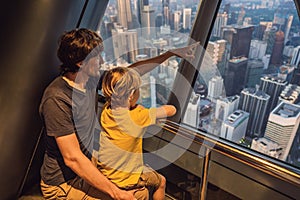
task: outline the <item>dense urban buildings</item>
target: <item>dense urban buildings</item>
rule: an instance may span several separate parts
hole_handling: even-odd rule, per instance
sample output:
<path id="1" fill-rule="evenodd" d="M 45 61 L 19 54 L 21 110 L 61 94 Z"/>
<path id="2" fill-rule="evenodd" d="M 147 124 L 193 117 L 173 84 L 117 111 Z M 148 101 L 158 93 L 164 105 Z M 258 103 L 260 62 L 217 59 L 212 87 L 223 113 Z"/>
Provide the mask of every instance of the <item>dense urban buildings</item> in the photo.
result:
<path id="1" fill-rule="evenodd" d="M 199 74 L 195 81 L 194 89 L 190 98 L 182 123 L 213 134 L 225 139 L 238 143 L 246 140 L 250 145 L 252 149 L 286 161 L 292 164 L 300 166 L 300 151 L 297 146 L 300 142 L 299 123 L 300 85 L 300 44 L 299 19 L 292 0 L 247 0 L 243 1 L 229 0 L 223 0 L 215 20 L 209 41 L 206 46 L 205 63 L 211 64 L 209 69 L 201 65 Z M 169 49 L 186 45 L 188 42 L 200 0 L 111 0 L 103 19 L 100 31 L 106 43 L 106 50 L 104 56 L 110 68 L 119 65 L 125 65 L 146 58 L 153 57 L 162 53 Z M 173 86 L 180 62 L 179 58 L 171 58 L 143 78 L 143 86 L 141 90 L 141 103 L 147 107 L 166 103 Z M 280 129 L 280 137 L 275 133 Z"/>

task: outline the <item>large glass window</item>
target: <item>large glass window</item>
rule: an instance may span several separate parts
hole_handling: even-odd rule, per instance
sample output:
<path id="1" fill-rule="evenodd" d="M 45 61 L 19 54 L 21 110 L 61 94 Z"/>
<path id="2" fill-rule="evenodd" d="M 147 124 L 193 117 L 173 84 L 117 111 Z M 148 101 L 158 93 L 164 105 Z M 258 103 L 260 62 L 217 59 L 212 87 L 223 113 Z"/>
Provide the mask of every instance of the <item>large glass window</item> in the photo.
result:
<path id="1" fill-rule="evenodd" d="M 229 0 L 223 0 L 217 14 L 206 50 L 217 69 L 217 74 L 207 74 L 201 71 L 194 86 L 194 90 L 185 115 L 183 122 L 196 128 L 262 153 L 300 168 L 300 78 L 300 37 L 299 20 L 294 1 L 290 0 L 247 0 L 243 1 Z"/>
<path id="2" fill-rule="evenodd" d="M 293 0 L 223 0 L 217 14 L 206 49 L 206 55 L 213 69 L 204 67 L 205 63 L 201 66 L 199 74 L 193 87 L 193 91 L 181 122 L 187 125 L 241 145 L 300 168 L 300 96 L 300 31 L 300 26 L 298 14 Z M 104 40 L 106 68 L 111 68 L 117 66 L 127 66 L 131 63 L 158 55 L 169 49 L 186 45 L 199 8 L 200 0 L 110 0 L 103 18 L 99 27 L 99 31 Z M 143 76 L 143 85 L 141 89 L 140 103 L 147 107 L 155 106 L 166 103 L 172 89 L 180 60 L 179 58 L 172 57 L 149 73 Z"/>
<path id="3" fill-rule="evenodd" d="M 127 66 L 134 62 L 159 55 L 170 49 L 187 45 L 191 29 L 197 13 L 198 5 L 201 0 L 110 0 L 103 18 L 100 25 L 99 31 L 104 40 L 104 45 L 105 53 L 104 57 L 106 62 L 106 68 L 112 68 L 116 66 Z M 155 106 L 163 104 L 166 104 L 171 91 L 180 61 L 179 57 L 172 57 L 153 70 L 142 77 L 142 84 L 140 95 L 140 103 L 147 107 Z"/>

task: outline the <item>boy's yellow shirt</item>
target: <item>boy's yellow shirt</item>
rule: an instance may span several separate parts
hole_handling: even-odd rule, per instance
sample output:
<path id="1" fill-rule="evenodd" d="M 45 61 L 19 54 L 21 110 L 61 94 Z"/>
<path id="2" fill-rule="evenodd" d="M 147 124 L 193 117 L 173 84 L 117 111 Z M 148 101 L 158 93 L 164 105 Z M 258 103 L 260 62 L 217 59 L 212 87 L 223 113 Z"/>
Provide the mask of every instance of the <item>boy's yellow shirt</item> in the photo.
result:
<path id="1" fill-rule="evenodd" d="M 145 132 L 145 128 L 150 125 L 155 124 L 156 120 L 156 108 L 147 109 L 139 106 L 132 110 L 124 109 L 119 109 L 113 110 L 105 107 L 101 115 L 101 125 L 103 129 L 100 136 L 100 141 L 99 160 L 98 165 L 103 174 L 109 178 L 113 182 L 120 187 L 125 187 L 132 186 L 136 184 L 143 170 L 142 139 Z"/>

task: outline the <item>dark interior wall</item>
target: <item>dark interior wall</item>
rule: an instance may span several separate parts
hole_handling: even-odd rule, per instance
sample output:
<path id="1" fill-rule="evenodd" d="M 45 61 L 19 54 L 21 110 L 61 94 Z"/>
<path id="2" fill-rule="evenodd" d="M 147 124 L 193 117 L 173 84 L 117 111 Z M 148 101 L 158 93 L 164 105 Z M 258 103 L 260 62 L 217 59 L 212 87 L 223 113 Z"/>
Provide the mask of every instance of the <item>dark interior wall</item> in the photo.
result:
<path id="1" fill-rule="evenodd" d="M 0 11 L 0 25 L 1 29 L 0 34 L 0 58 L 1 62 L 0 69 L 0 163 L 0 199 L 17 199 L 18 192 L 21 186 L 41 128 L 41 123 L 38 112 L 38 106 L 44 89 L 47 85 L 58 73 L 58 61 L 56 57 L 57 39 L 62 32 L 76 27 L 82 10 L 84 6 L 85 1 L 79 0 L 15 0 L 9 1 L 1 2 Z"/>

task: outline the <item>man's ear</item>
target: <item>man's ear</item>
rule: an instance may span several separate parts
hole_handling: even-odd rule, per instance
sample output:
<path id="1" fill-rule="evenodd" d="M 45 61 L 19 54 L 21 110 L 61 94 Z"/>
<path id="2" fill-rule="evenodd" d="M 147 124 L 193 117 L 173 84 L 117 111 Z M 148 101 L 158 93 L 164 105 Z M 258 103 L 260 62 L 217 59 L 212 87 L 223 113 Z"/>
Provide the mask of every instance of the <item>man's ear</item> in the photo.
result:
<path id="1" fill-rule="evenodd" d="M 80 62 L 76 63 L 76 64 L 80 69 L 83 63 L 81 60 Z"/>

